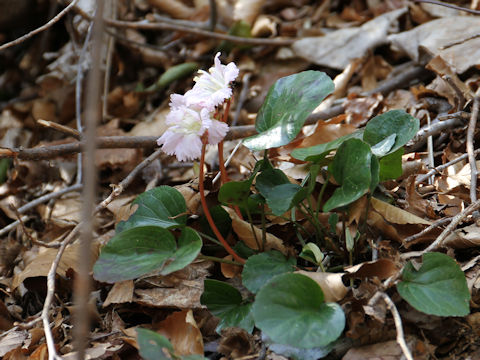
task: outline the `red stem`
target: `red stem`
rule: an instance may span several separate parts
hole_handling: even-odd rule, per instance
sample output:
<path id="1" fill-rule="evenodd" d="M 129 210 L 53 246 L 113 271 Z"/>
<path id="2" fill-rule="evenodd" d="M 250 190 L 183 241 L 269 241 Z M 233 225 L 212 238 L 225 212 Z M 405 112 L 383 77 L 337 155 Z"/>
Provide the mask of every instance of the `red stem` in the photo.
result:
<path id="1" fill-rule="evenodd" d="M 205 134 L 203 138 L 203 142 L 201 155 L 199 177 L 199 190 L 201 201 L 202 206 L 204 213 L 211 228 L 217 238 L 221 243 L 224 247 L 227 252 L 238 262 L 244 264 L 245 260 L 236 253 L 225 240 L 216 226 L 210 213 L 207 205 L 205 196 L 204 187 L 204 174 L 205 152 L 207 140 L 207 134 Z"/>

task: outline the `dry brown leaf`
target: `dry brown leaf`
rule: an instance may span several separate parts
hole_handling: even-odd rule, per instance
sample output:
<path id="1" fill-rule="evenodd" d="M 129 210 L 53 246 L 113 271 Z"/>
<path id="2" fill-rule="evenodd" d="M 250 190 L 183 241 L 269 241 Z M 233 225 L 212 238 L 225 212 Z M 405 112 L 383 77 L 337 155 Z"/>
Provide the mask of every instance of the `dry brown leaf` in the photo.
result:
<path id="1" fill-rule="evenodd" d="M 262 230 L 256 226 L 253 226 L 256 236 L 256 239 L 253 234 L 252 230 L 252 226 L 247 222 L 239 218 L 235 211 L 226 206 L 222 207 L 228 212 L 232 220 L 232 226 L 234 231 L 241 240 L 250 248 L 256 250 L 260 250 L 256 240 L 257 239 L 260 243 L 262 240 Z M 263 250 L 270 250 L 274 249 L 279 251 L 285 255 L 287 255 L 287 250 L 283 243 L 283 241 L 277 237 L 267 232 L 266 234 L 265 249 Z"/>
<path id="2" fill-rule="evenodd" d="M 366 262 L 349 267 L 345 268 L 346 274 L 343 276 L 346 278 L 368 278 L 377 277 L 381 280 L 386 279 L 398 272 L 397 266 L 395 262 L 389 259 L 384 258 L 374 261 Z"/>
<path id="3" fill-rule="evenodd" d="M 320 37 L 311 37 L 303 38 L 294 42 L 292 48 L 297 55 L 318 65 L 332 67 L 336 69 L 343 70 L 353 59 L 363 57 L 368 51 L 386 43 L 388 31 L 408 9 L 404 8 L 383 14 L 366 23 L 359 27 L 354 27 L 337 30 Z"/>
<path id="4" fill-rule="evenodd" d="M 19 273 L 15 275 L 11 286 L 15 289 L 26 279 L 32 277 L 47 276 L 51 266 L 57 254 L 58 250 L 53 248 L 47 248 L 42 250 L 30 263 L 26 265 L 25 269 Z M 78 257 L 79 253 L 79 244 L 75 242 L 75 244 L 67 246 L 57 268 L 57 274 L 66 278 L 68 269 L 76 270 L 80 260 Z M 91 249 L 91 253 L 93 261 L 97 260 L 99 249 L 99 243 L 93 243 Z"/>
<path id="5" fill-rule="evenodd" d="M 193 183 L 185 183 L 187 184 L 178 185 L 174 187 L 177 190 L 182 194 L 186 202 L 187 210 L 190 214 L 194 214 L 198 213 L 198 211 L 201 201 L 200 194 L 198 191 L 198 185 Z"/>
<path id="6" fill-rule="evenodd" d="M 312 272 L 302 270 L 294 272 L 300 274 L 307 276 L 316 282 L 321 288 L 324 294 L 326 302 L 337 302 L 343 299 L 348 292 L 348 288 L 343 284 L 342 279 L 343 273 Z"/>
<path id="7" fill-rule="evenodd" d="M 115 223 L 122 221 L 126 221 L 136 210 L 138 206 L 130 206 L 136 197 L 134 194 L 129 196 L 121 196 L 115 199 L 108 204 L 107 207 L 108 210 L 114 214 Z"/>
<path id="8" fill-rule="evenodd" d="M 204 354 L 203 340 L 202 335 L 194 318 L 192 310 L 190 309 L 175 312 L 159 323 L 153 325 L 153 330 L 154 330 L 168 338 L 168 339 L 172 344 L 176 354 L 182 356 L 197 354 Z"/>
<path id="9" fill-rule="evenodd" d="M 149 3 L 160 11 L 170 15 L 174 18 L 181 19 L 189 19 L 195 14 L 195 9 L 187 6 L 180 0 L 148 0 Z"/>
<path id="10" fill-rule="evenodd" d="M 132 302 L 133 300 L 134 284 L 133 280 L 125 280 L 127 281 L 116 282 L 110 290 L 102 306 L 102 307 L 106 307 L 111 304 L 117 304 L 121 303 Z"/>
<path id="11" fill-rule="evenodd" d="M 404 210 L 372 197 L 371 200 L 371 204 L 372 208 L 390 223 L 402 225 L 405 224 L 415 224 L 430 225 L 430 222 L 419 217 Z"/>
<path id="12" fill-rule="evenodd" d="M 474 224 L 458 229 L 457 229 L 449 234 L 445 239 L 443 243 L 446 247 L 451 248 L 463 248 L 478 247 L 480 244 L 480 228 L 475 224 Z"/>
<path id="13" fill-rule="evenodd" d="M 244 330 L 239 328 L 230 327 L 222 331 L 222 336 L 219 343 L 218 348 L 218 352 L 223 354 L 230 359 L 238 359 L 243 358 L 250 354 L 254 351 L 255 347 L 255 340 L 253 336 Z M 250 356 L 247 358 L 251 358 Z"/>
<path id="14" fill-rule="evenodd" d="M 1 338 L 0 339 L 0 356 L 4 357 L 3 356 L 9 352 L 22 346 L 25 341 L 29 338 L 29 333 L 25 330 L 18 330 L 9 333 Z"/>
<path id="15" fill-rule="evenodd" d="M 205 307 L 200 302 L 200 298 L 203 292 L 203 279 L 200 281 L 186 281 L 174 288 L 136 289 L 134 301 L 139 304 L 142 305 L 157 307 L 164 307 L 187 308 L 197 309 Z"/>
<path id="16" fill-rule="evenodd" d="M 230 279 L 234 278 L 236 276 L 240 275 L 244 267 L 226 263 L 220 263 L 220 266 L 222 274 L 225 278 Z M 231 262 L 234 258 L 230 255 L 229 255 L 223 258 L 226 260 L 230 260 Z"/>
<path id="17" fill-rule="evenodd" d="M 433 211 L 429 201 L 425 200 L 416 190 L 415 180 L 415 176 L 411 176 L 406 182 L 405 189 L 406 187 L 406 201 L 408 206 L 406 208 L 407 211 L 416 215 L 420 217 L 426 217 L 424 216 L 430 217 L 429 215 L 433 214 Z"/>
<path id="18" fill-rule="evenodd" d="M 103 342 L 101 343 L 94 343 L 92 347 L 85 349 L 85 359 L 99 359 L 103 358 L 107 353 L 112 354 L 120 350 L 125 344 L 113 344 L 109 342 Z M 66 360 L 74 360 L 78 358 L 77 352 L 71 352 L 62 356 L 62 358 Z"/>
<path id="19" fill-rule="evenodd" d="M 457 73 L 461 74 L 473 66 L 480 64 L 480 39 L 478 36 L 469 40 L 469 38 L 478 34 L 478 29 L 480 25 L 480 18 L 471 16 L 452 16 L 434 20 L 413 28 L 412 30 L 390 35 L 388 39 L 392 43 L 392 47 L 401 50 L 406 53 L 415 61 L 420 61 L 423 52 L 427 51 L 434 56 L 439 55 L 454 68 Z M 442 47 L 455 43 L 460 42 L 459 44 L 445 48 Z"/>
<path id="20" fill-rule="evenodd" d="M 251 25 L 252 25 L 257 17 L 260 13 L 265 0 L 237 0 L 235 3 L 233 13 L 233 17 L 236 22 L 241 20 Z"/>
<path id="21" fill-rule="evenodd" d="M 395 340 L 390 341 L 361 347 L 357 348 L 351 348 L 344 356 L 341 360 L 369 360 L 373 359 L 392 360 L 400 360 L 403 354 L 401 349 Z"/>

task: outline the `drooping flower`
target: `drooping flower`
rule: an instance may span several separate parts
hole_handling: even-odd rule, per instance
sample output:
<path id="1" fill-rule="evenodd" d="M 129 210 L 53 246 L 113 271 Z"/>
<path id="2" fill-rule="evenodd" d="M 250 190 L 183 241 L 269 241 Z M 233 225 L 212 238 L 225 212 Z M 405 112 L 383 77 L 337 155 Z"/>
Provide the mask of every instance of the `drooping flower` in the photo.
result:
<path id="1" fill-rule="evenodd" d="M 162 149 L 169 155 L 175 155 L 179 161 L 193 160 L 201 157 L 202 145 L 202 137 L 208 130 L 207 143 L 213 145 L 218 144 L 225 136 L 229 129 L 228 125 L 213 118 L 216 107 L 232 96 L 232 90 L 229 85 L 238 75 L 239 70 L 233 62 L 223 66 L 219 59 L 220 53 L 216 53 L 214 66 L 209 69 L 209 73 L 202 71 L 194 80 L 197 84 L 183 95 L 173 94 L 170 99 L 170 112 L 167 116 L 166 122 L 169 127 L 157 141 L 158 145 L 163 145 Z"/>
<path id="2" fill-rule="evenodd" d="M 179 161 L 185 161 L 197 159 L 201 154 L 202 144 L 201 137 L 210 126 L 212 122 L 211 114 L 205 107 L 198 111 L 194 109 L 181 105 L 173 108 L 167 116 L 166 122 L 169 127 L 161 137 L 157 141 L 158 146 L 163 145 L 162 149 L 169 155 L 175 155 Z"/>
<path id="3" fill-rule="evenodd" d="M 191 91 L 193 96 L 187 99 L 187 105 L 190 105 L 190 102 L 198 99 L 202 106 L 213 108 L 223 103 L 232 96 L 232 90 L 229 84 L 234 81 L 239 74 L 239 70 L 233 61 L 226 65 L 221 64 L 219 57 L 221 52 L 218 52 L 214 59 L 214 66 L 210 68 L 208 72 L 203 70 L 199 70 L 200 75 L 195 77 L 194 80 L 196 83 Z"/>

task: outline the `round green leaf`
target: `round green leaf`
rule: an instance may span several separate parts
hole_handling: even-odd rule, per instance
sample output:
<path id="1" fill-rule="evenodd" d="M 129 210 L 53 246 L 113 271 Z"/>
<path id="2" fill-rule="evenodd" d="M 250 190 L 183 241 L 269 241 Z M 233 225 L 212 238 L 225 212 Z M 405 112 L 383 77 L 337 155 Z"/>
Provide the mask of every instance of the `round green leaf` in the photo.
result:
<path id="1" fill-rule="evenodd" d="M 134 279 L 162 267 L 165 261 L 171 257 L 176 251 L 176 244 L 173 235 L 167 230 L 159 227 L 151 226 L 144 226 L 126 230 L 114 236 L 102 249 L 100 255 L 95 264 L 93 269 L 94 273 L 94 278 L 99 281 L 113 283 L 119 281 Z"/>
<path id="2" fill-rule="evenodd" d="M 275 169 L 263 171 L 256 179 L 256 188 L 265 199 L 272 212 L 276 215 L 280 215 L 287 211 L 304 199 L 307 195 L 308 189 L 302 187 L 296 184 L 292 184 L 281 170 Z"/>
<path id="3" fill-rule="evenodd" d="M 250 194 L 250 189 L 252 182 L 251 180 L 246 180 L 238 182 L 231 181 L 223 184 L 219 191 L 218 195 L 218 199 L 220 202 L 228 204 L 243 205 L 247 202 Z"/>
<path id="4" fill-rule="evenodd" d="M 205 305 L 212 314 L 222 319 L 216 329 L 218 333 L 221 329 L 229 327 L 240 327 L 251 333 L 254 326 L 253 318 L 251 312 L 251 303 L 244 303 L 240 292 L 232 286 L 224 282 L 210 279 L 206 279 L 204 282 L 204 291 L 200 299 L 201 304 Z"/>
<path id="5" fill-rule="evenodd" d="M 270 89 L 262 106 L 258 113 L 256 121 L 256 128 L 259 134 L 248 138 L 244 140 L 244 145 L 253 150 L 262 150 L 281 146 L 287 144 L 297 136 L 301 129 L 306 119 L 325 97 L 331 93 L 334 89 L 334 83 L 325 73 L 317 71 L 306 71 L 278 79 Z"/>
<path id="6" fill-rule="evenodd" d="M 379 180 L 383 181 L 391 179 L 395 179 L 401 176 L 403 171 L 402 168 L 402 156 L 404 153 L 403 147 L 398 149 L 398 150 L 383 157 L 379 161 L 380 168 L 379 173 Z"/>
<path id="7" fill-rule="evenodd" d="M 126 222 L 120 222 L 117 226 L 117 233 L 134 227 L 151 225 L 166 228 L 172 228 L 184 226 L 186 223 L 187 216 L 182 214 L 186 213 L 187 209 L 185 200 L 182 194 L 177 190 L 168 186 L 161 186 L 140 194 L 133 203 L 132 205 L 138 205 L 137 209 Z"/>
<path id="8" fill-rule="evenodd" d="M 372 171 L 376 169 L 374 181 L 378 179 L 378 166 L 372 169 L 372 155 L 369 145 L 358 139 L 349 139 L 343 143 L 338 149 L 331 166 L 332 173 L 336 181 L 341 185 L 327 201 L 323 207 L 323 211 L 327 212 L 338 207 L 348 205 L 362 196 L 369 190 L 372 185 Z"/>
<path id="9" fill-rule="evenodd" d="M 194 230 L 186 226 L 182 231 L 181 235 L 178 240 L 178 249 L 174 252 L 170 258 L 172 261 L 165 266 L 160 273 L 162 275 L 166 275 L 184 268 L 188 265 L 193 261 L 194 261 L 200 252 L 202 245 L 202 240 L 198 233 Z"/>
<path id="10" fill-rule="evenodd" d="M 137 341 L 139 348 L 139 352 L 141 356 L 144 360 L 171 360 L 174 353 L 174 349 L 173 346 L 168 339 L 164 336 L 156 332 L 149 330 L 141 328 L 136 328 L 137 336 Z"/>
<path id="11" fill-rule="evenodd" d="M 281 253 L 277 251 L 270 251 L 268 252 L 264 252 L 257 255 L 250 256 L 244 266 L 242 273 L 242 282 L 245 287 L 252 292 L 255 293 L 274 276 L 288 272 L 294 272 L 296 263 L 295 258 L 287 258 Z"/>
<path id="12" fill-rule="evenodd" d="M 345 316 L 340 306 L 335 303 L 325 303 L 322 290 L 315 281 L 303 275 L 291 273 L 287 273 L 275 277 L 258 291 L 252 310 L 256 326 L 266 333 L 274 342 L 294 346 L 298 348 L 311 348 L 325 345 L 337 339 L 341 334 L 345 325 Z"/>
<path id="13" fill-rule="evenodd" d="M 383 152 L 383 155 L 389 154 L 394 152 L 404 145 L 415 136 L 419 129 L 419 120 L 410 115 L 403 110 L 392 110 L 371 119 L 367 124 L 363 136 L 363 140 L 372 146 L 374 146 L 385 141 L 390 148 L 387 152 Z M 393 145 L 390 143 L 394 134 L 395 136 Z"/>
<path id="14" fill-rule="evenodd" d="M 320 162 L 333 150 L 337 149 L 342 143 L 349 139 L 355 138 L 358 139 L 362 139 L 363 135 L 363 129 L 360 129 L 352 133 L 345 135 L 337 139 L 331 141 L 327 143 L 320 144 L 313 146 L 305 148 L 299 148 L 292 151 L 291 155 L 295 158 L 304 161 Z"/>
<path id="15" fill-rule="evenodd" d="M 411 305 L 416 309 L 427 314 L 442 316 L 464 316 L 469 314 L 469 307 L 470 293 L 468 289 L 464 273 L 455 261 L 450 257 L 441 253 L 426 253 L 423 257 L 423 262 L 418 272 L 412 263 L 408 262 L 405 266 L 402 275 L 402 281 L 397 284 L 397 288 L 400 295 Z"/>

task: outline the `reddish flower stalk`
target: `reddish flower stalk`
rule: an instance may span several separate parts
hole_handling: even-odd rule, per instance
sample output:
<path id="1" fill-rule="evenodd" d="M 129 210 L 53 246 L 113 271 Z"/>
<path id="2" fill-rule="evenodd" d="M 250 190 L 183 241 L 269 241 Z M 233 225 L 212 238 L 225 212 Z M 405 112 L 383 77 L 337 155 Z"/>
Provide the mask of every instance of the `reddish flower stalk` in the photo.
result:
<path id="1" fill-rule="evenodd" d="M 201 202 L 204 213 L 211 228 L 217 238 L 221 243 L 224 247 L 227 252 L 238 262 L 244 264 L 245 260 L 236 253 L 230 246 L 226 241 L 216 226 L 210 213 L 206 201 L 204 187 L 204 173 L 205 155 L 205 151 L 207 142 L 207 138 L 206 133 L 202 138 L 202 147 L 200 163 L 199 178 L 199 190 Z"/>

